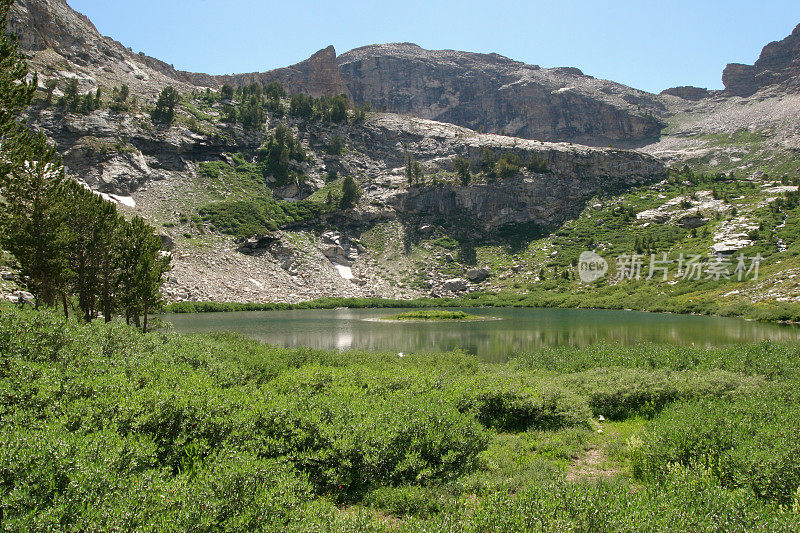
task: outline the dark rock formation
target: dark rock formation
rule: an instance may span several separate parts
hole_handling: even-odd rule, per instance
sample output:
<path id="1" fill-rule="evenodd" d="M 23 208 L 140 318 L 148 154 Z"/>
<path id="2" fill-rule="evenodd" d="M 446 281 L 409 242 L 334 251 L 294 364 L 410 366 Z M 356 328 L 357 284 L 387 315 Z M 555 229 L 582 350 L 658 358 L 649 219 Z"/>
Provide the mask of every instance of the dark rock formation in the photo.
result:
<path id="1" fill-rule="evenodd" d="M 800 91 L 800 25 L 798 25 L 791 34 L 783 40 L 770 43 L 764 47 L 759 58 L 754 65 L 730 64 L 725 68 L 722 79 L 728 94 L 739 96 L 749 96 L 766 87 L 782 84 L 789 90 L 795 92 Z"/>
<path id="2" fill-rule="evenodd" d="M 691 86 L 681 86 L 667 89 L 661 92 L 660 95 L 669 95 L 681 98 L 685 100 L 696 101 L 702 100 L 710 95 L 708 89 Z"/>
<path id="3" fill-rule="evenodd" d="M 496 54 L 482 54 L 453 51 L 427 51 L 412 43 L 369 46 L 350 51 L 339 57 L 341 75 L 356 104 L 371 103 L 374 108 L 467 126 L 473 129 L 522 137 L 596 145 L 632 145 L 647 139 L 657 138 L 662 126 L 656 116 L 665 109 L 656 96 L 621 85 L 584 75 L 578 69 L 566 68 L 545 69 L 511 60 Z"/>

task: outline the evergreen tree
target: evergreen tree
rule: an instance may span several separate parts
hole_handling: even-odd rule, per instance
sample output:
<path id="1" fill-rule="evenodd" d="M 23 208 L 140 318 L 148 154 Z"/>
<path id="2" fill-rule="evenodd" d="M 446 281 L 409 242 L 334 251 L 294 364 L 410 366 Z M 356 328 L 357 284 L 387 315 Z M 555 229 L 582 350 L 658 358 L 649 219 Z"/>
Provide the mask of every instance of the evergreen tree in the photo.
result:
<path id="1" fill-rule="evenodd" d="M 57 79 L 49 79 L 45 84 L 45 96 L 46 94 L 45 104 L 48 106 L 52 105 L 53 99 L 53 94 L 58 85 Z"/>
<path id="2" fill-rule="evenodd" d="M 103 199 L 76 182 L 70 180 L 65 187 L 64 201 L 68 214 L 69 241 L 66 250 L 72 276 L 72 291 L 77 297 L 79 306 L 87 323 L 96 318 L 101 310 L 107 322 L 111 319 L 114 309 L 114 289 L 118 282 L 118 261 L 116 252 L 120 242 L 118 231 L 121 218 L 113 204 Z"/>
<path id="3" fill-rule="evenodd" d="M 367 113 L 371 111 L 371 106 L 368 102 L 359 107 L 355 107 L 353 115 L 353 122 L 362 122 L 366 119 Z M 385 105 L 384 110 L 385 112 Z"/>
<path id="4" fill-rule="evenodd" d="M 460 182 L 462 186 L 468 186 L 471 180 L 470 164 L 468 160 L 460 157 L 453 158 L 453 166 L 459 178 Z"/>
<path id="5" fill-rule="evenodd" d="M 264 86 L 263 89 L 264 95 L 271 99 L 276 100 L 286 97 L 286 93 L 284 89 L 280 84 L 276 82 L 272 82 Z"/>
<path id="6" fill-rule="evenodd" d="M 81 102 L 79 91 L 79 84 L 77 79 L 72 78 L 67 83 L 63 96 L 60 101 L 60 105 L 68 110 L 68 111 L 75 112 L 79 110 Z"/>
<path id="7" fill-rule="evenodd" d="M 266 121 L 266 115 L 263 108 L 260 96 L 251 95 L 246 97 L 240 106 L 237 114 L 242 125 L 247 130 L 257 130 L 261 128 Z"/>
<path id="8" fill-rule="evenodd" d="M 49 146 L 46 138 L 41 134 L 22 132 L 17 134 L 14 140 L 18 145 L 12 154 L 3 149 L 4 158 L 10 156 L 15 159 L 13 167 L 4 175 L 0 206 L 0 244 L 17 258 L 23 279 L 31 292 L 36 296 L 36 304 L 54 305 L 58 296 L 65 291 L 69 276 L 64 250 L 66 246 L 66 228 L 64 222 L 65 213 L 61 201 L 65 176 L 55 149 Z"/>
<path id="9" fill-rule="evenodd" d="M 223 100 L 232 100 L 234 96 L 234 88 L 231 86 L 226 84 L 221 87 L 220 95 Z"/>
<path id="10" fill-rule="evenodd" d="M 91 92 L 87 92 L 81 100 L 79 111 L 82 113 L 87 114 L 91 112 L 95 109 L 95 100 L 94 96 Z"/>
<path id="11" fill-rule="evenodd" d="M 161 241 L 140 218 L 128 223 L 118 214 L 116 207 L 75 182 L 67 180 L 59 157 L 44 135 L 30 131 L 21 119 L 23 110 L 31 103 L 37 80 L 27 81 L 27 66 L 13 38 L 4 33 L 11 0 L 0 0 L 0 140 L 0 244 L 17 259 L 23 281 L 36 298 L 36 305 L 54 306 L 60 298 L 65 315 L 69 315 L 70 303 L 74 294 L 85 318 L 89 320 L 96 318 L 101 310 L 108 321 L 121 303 L 128 317 L 145 315 L 143 330 L 147 328 L 146 314 L 159 303 L 163 274 L 169 269 L 169 257 L 161 254 Z M 69 83 L 66 101 L 71 107 L 80 104 L 77 83 Z M 102 96 L 100 91 L 90 94 L 93 108 Z"/>
<path id="12" fill-rule="evenodd" d="M 306 95 L 299 94 L 293 96 L 290 103 L 290 112 L 291 116 L 308 120 L 311 119 L 314 113 L 314 101 L 313 97 Z"/>
<path id="13" fill-rule="evenodd" d="M 305 160 L 305 152 L 299 140 L 295 138 L 291 129 L 283 124 L 279 124 L 275 131 L 260 152 L 260 158 L 261 172 L 265 179 L 272 175 L 278 185 L 284 185 L 288 183 L 292 174 L 290 166 L 292 161 L 301 162 Z"/>
<path id="14" fill-rule="evenodd" d="M 171 124 L 174 118 L 174 114 L 175 108 L 179 102 L 180 96 L 177 90 L 170 86 L 166 86 L 162 91 L 156 103 L 156 105 L 151 115 L 154 122 L 161 122 L 165 124 Z"/>
<path id="15" fill-rule="evenodd" d="M 354 206 L 358 201 L 362 193 L 361 189 L 352 177 L 348 176 L 344 180 L 342 188 L 342 196 L 340 206 L 343 210 Z"/>
<path id="16" fill-rule="evenodd" d="M 114 87 L 112 90 L 112 101 L 110 107 L 112 111 L 119 112 L 127 111 L 130 107 L 128 103 L 129 93 L 129 87 L 123 84 L 120 88 Z"/>
<path id="17" fill-rule="evenodd" d="M 53 305 L 67 282 L 67 268 L 61 252 L 63 241 L 62 211 L 56 208 L 64 179 L 58 155 L 42 134 L 31 132 L 21 119 L 23 111 L 30 105 L 38 83 L 36 76 L 28 80 L 28 65 L 18 48 L 16 38 L 6 32 L 11 0 L 0 0 L 0 244 L 15 256 L 20 265 L 23 278 L 37 299 L 35 304 Z"/>
<path id="18" fill-rule="evenodd" d="M 161 241 L 143 219 L 137 216 L 130 221 L 122 224 L 120 231 L 120 238 L 125 244 L 120 252 L 120 304 L 124 311 L 127 322 L 132 322 L 144 332 L 148 330 L 148 314 L 160 304 L 161 300 L 160 290 L 164 274 L 169 271 L 170 258 L 161 254 Z"/>
<path id="19" fill-rule="evenodd" d="M 497 160 L 495 155 L 493 151 L 488 147 L 484 147 L 482 151 L 481 168 L 489 180 L 494 180 L 496 176 L 495 173 L 495 167 Z"/>
<path id="20" fill-rule="evenodd" d="M 341 155 L 343 151 L 344 147 L 344 143 L 341 137 L 337 134 L 338 135 L 334 135 L 328 148 L 328 153 L 332 155 Z"/>
<path id="21" fill-rule="evenodd" d="M 522 165 L 519 157 L 515 154 L 511 152 L 504 152 L 495 164 L 493 173 L 495 177 L 502 179 L 509 178 L 515 176 L 520 172 Z"/>
<path id="22" fill-rule="evenodd" d="M 418 161 L 414 160 L 412 167 L 412 178 L 415 184 L 418 186 L 422 185 L 424 181 L 424 176 L 423 171 L 421 165 Z"/>
<path id="23" fill-rule="evenodd" d="M 532 172 L 538 174 L 543 174 L 549 172 L 549 169 L 546 162 L 542 159 L 535 155 L 531 155 L 526 163 L 526 167 Z"/>

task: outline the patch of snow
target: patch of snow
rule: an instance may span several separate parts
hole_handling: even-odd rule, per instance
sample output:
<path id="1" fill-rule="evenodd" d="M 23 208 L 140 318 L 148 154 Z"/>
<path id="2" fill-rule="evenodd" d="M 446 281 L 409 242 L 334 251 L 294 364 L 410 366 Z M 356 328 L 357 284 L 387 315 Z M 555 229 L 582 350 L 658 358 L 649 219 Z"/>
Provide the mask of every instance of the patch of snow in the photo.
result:
<path id="1" fill-rule="evenodd" d="M 108 195 L 112 201 L 131 208 L 136 208 L 136 203 L 132 196 L 121 196 L 111 194 L 113 195 Z"/>
<path id="2" fill-rule="evenodd" d="M 343 279 L 352 280 L 356 277 L 353 275 L 351 267 L 339 264 L 333 264 Z"/>
<path id="3" fill-rule="evenodd" d="M 136 208 L 136 203 L 134 199 L 130 196 L 123 196 L 111 194 L 102 193 L 94 192 L 102 198 L 107 201 L 126 206 L 132 208 Z M 89 186 L 85 183 L 81 183 L 86 189 L 93 192 Z"/>

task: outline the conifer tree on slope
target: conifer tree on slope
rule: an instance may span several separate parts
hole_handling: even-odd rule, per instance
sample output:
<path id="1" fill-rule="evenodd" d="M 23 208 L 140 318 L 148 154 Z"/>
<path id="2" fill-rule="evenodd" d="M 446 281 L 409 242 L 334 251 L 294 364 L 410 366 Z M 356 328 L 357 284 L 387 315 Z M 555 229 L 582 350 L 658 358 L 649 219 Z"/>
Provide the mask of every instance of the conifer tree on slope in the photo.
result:
<path id="1" fill-rule="evenodd" d="M 28 65 L 18 48 L 16 38 L 6 32 L 8 13 L 14 0 L 0 0 L 0 191 L 0 227 L 0 244 L 14 255 L 20 263 L 21 274 L 36 297 L 37 304 L 54 305 L 60 294 L 66 306 L 65 290 L 68 280 L 68 270 L 61 250 L 63 246 L 63 211 L 57 207 L 60 190 L 65 178 L 58 155 L 43 134 L 30 131 L 21 118 L 22 113 L 30 103 L 38 83 L 36 76 L 27 81 Z"/>

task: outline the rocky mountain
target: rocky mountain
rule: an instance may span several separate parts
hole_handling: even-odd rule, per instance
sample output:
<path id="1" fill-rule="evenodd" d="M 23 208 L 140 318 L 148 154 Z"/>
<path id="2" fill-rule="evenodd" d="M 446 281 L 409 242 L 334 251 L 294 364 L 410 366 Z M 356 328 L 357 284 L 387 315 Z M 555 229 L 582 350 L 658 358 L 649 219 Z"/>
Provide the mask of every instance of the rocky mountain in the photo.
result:
<path id="1" fill-rule="evenodd" d="M 376 45 L 351 51 L 337 58 L 333 47 L 325 48 L 305 61 L 293 66 L 268 72 L 218 76 L 180 71 L 162 61 L 131 51 L 115 41 L 100 35 L 88 19 L 72 10 L 64 0 L 18 0 L 9 28 L 20 36 L 22 46 L 31 53 L 40 74 L 55 76 L 68 72 L 79 77 L 88 90 L 94 80 L 99 86 L 125 82 L 138 92 L 152 95 L 166 84 L 218 88 L 225 83 L 240 85 L 255 82 L 280 82 L 290 91 L 316 95 L 348 94 L 358 104 L 371 103 L 374 108 L 452 123 L 488 132 L 553 141 L 566 141 L 599 146 L 636 146 L 658 137 L 665 108 L 656 96 L 618 84 L 584 75 L 576 68 L 544 69 L 534 65 L 528 65 L 494 54 L 479 54 L 451 51 L 428 51 L 411 44 Z"/>
<path id="2" fill-rule="evenodd" d="M 615 83 L 587 76 L 575 68 L 546 69 L 518 62 L 496 54 L 479 54 L 448 50 L 430 51 L 409 43 L 368 46 L 347 52 L 338 58 L 342 78 L 357 103 L 370 102 L 374 108 L 452 123 L 488 132 L 503 133 L 518 137 L 596 145 L 638 145 L 657 138 L 662 125 L 659 118 L 666 109 L 656 96 Z"/>
<path id="3" fill-rule="evenodd" d="M 728 94 L 739 96 L 750 96 L 758 91 L 769 87 L 780 86 L 784 91 L 795 92 L 800 92 L 800 23 L 790 35 L 781 41 L 771 42 L 763 48 L 759 58 L 754 65 L 747 65 L 735 63 L 727 66 L 723 73 L 723 83 Z"/>
<path id="4" fill-rule="evenodd" d="M 492 54 L 425 50 L 413 44 L 373 45 L 337 55 L 332 46 L 293 66 L 268 72 L 221 76 L 184 72 L 99 34 L 91 22 L 60 0 L 17 0 L 10 23 L 40 78 L 42 92 L 29 114 L 31 124 L 56 141 L 70 175 L 156 226 L 173 251 L 174 265 L 167 288 L 170 300 L 303 301 L 323 295 L 402 297 L 450 295 L 534 283 L 558 252 L 549 236 L 607 202 L 619 204 L 627 191 L 639 191 L 663 202 L 659 186 L 666 174 L 665 162 L 745 175 L 766 168 L 784 173 L 800 168 L 800 94 L 791 88 L 797 57 L 795 35 L 767 47 L 750 71 L 756 93 L 739 97 L 735 81 L 726 92 L 679 86 L 655 95 L 586 75 L 574 68 L 545 69 Z M 371 103 L 373 111 L 360 119 L 353 114 L 343 123 L 287 116 L 288 99 L 265 111 L 261 128 L 247 128 L 227 113 L 242 102 L 204 96 L 206 88 L 279 81 L 290 93 L 349 96 L 355 104 Z M 290 210 L 312 204 L 321 214 L 244 237 L 208 217 L 209 208 L 222 206 L 247 219 L 260 202 Z M 280 123 L 290 128 L 308 156 L 292 164 L 295 180 L 280 185 L 257 169 L 262 147 Z M 81 94 L 102 88 L 107 102 L 94 111 L 74 113 L 43 98 L 48 80 L 57 80 L 56 98 L 70 79 L 77 79 Z M 155 123 L 148 112 L 158 93 L 169 84 L 184 94 L 171 126 Z M 355 207 L 330 209 L 346 175 L 355 178 L 364 193 Z M 107 104 L 110 91 L 123 84 L 130 86 L 132 104 L 121 111 Z M 512 170 L 499 178 L 487 170 L 487 158 L 512 160 Z M 469 185 L 462 185 L 454 166 L 454 157 L 466 158 L 473 173 Z M 417 167 L 418 180 L 408 183 L 409 160 Z M 523 265 L 515 252 L 526 248 L 532 262 Z M 597 216 L 599 226 L 614 213 Z"/>
<path id="5" fill-rule="evenodd" d="M 349 91 L 341 79 L 338 68 L 336 52 L 333 45 L 319 51 L 303 62 L 287 67 L 264 72 L 214 76 L 175 70 L 172 66 L 155 59 L 145 56 L 144 61 L 150 66 L 178 81 L 200 87 L 218 89 L 225 84 L 238 87 L 255 83 L 266 84 L 274 82 L 281 84 L 290 94 L 308 94 L 317 97 L 344 94 L 349 96 Z"/>
<path id="6" fill-rule="evenodd" d="M 152 97 L 166 85 L 172 85 L 183 90 L 198 87 L 217 89 L 226 83 L 238 86 L 257 82 L 262 83 L 279 82 L 290 92 L 310 94 L 316 96 L 324 95 L 347 94 L 348 90 L 339 75 L 335 51 L 332 46 L 319 51 L 307 60 L 292 66 L 263 73 L 254 73 L 226 76 L 215 76 L 177 70 L 171 65 L 141 53 L 137 54 L 110 38 L 102 36 L 88 18 L 70 8 L 64 0 L 17 0 L 12 8 L 8 29 L 17 35 L 21 46 L 30 56 L 36 71 L 45 78 L 78 78 L 84 91 L 101 86 L 129 85 L 133 93 Z"/>
<path id="7" fill-rule="evenodd" d="M 690 87 L 680 87 L 663 91 L 660 96 L 667 107 L 666 126 L 659 140 L 641 148 L 667 162 L 680 165 L 687 164 L 704 171 L 729 172 L 742 175 L 763 174 L 790 177 L 800 169 L 800 24 L 787 38 L 765 45 L 758 61 L 753 65 L 729 64 L 723 72 L 724 91 L 711 91 Z"/>

